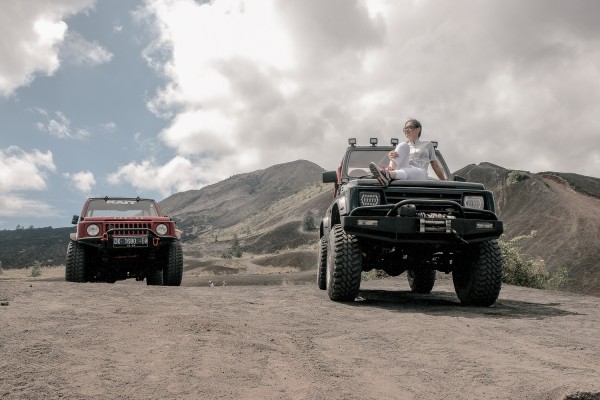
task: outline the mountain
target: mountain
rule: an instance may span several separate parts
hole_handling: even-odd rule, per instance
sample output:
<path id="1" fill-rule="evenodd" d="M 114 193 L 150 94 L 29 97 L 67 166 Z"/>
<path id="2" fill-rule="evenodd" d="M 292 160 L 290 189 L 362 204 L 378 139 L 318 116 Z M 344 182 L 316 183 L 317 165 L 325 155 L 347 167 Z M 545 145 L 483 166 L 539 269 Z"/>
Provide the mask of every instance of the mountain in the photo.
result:
<path id="1" fill-rule="evenodd" d="M 456 172 L 470 181 L 482 183 L 494 193 L 497 204 L 497 213 L 505 226 L 505 235 L 509 239 L 522 235 L 531 235 L 519 242 L 522 253 L 533 258 L 543 259 L 548 271 L 553 272 L 562 267 L 567 267 L 570 281 L 567 288 L 572 291 L 600 295 L 600 258 L 597 253 L 600 247 L 600 179 L 569 173 L 548 172 L 532 173 L 525 171 L 511 170 L 489 163 L 482 163 L 478 165 L 469 165 Z"/>
<path id="2" fill-rule="evenodd" d="M 240 223 L 265 210 L 272 204 L 287 198 L 309 187 L 319 188 L 323 169 L 312 162 L 302 160 L 276 165 L 265 169 L 243 174 L 236 175 L 217 183 L 204 187 L 199 190 L 192 190 L 175 194 L 160 202 L 163 212 L 176 219 L 180 227 L 197 236 L 214 229 L 220 229 L 227 228 Z"/>
<path id="3" fill-rule="evenodd" d="M 292 265 L 304 270 L 316 265 L 319 221 L 332 199 L 333 185 L 321 183 L 323 168 L 309 161 L 299 160 L 248 173 L 236 175 L 217 183 L 199 189 L 177 193 L 160 202 L 163 211 L 177 222 L 178 227 L 184 231 L 183 243 L 187 269 L 201 266 L 206 270 L 217 271 L 225 267 L 214 261 L 226 256 L 237 238 L 240 251 L 259 265 Z M 530 235 L 519 242 L 522 254 L 532 258 L 543 259 L 546 268 L 552 273 L 562 266 L 568 268 L 570 281 L 566 290 L 600 296 L 600 262 L 597 254 L 600 244 L 600 179 L 570 173 L 548 172 L 534 173 L 508 169 L 486 162 L 469 165 L 455 172 L 470 181 L 482 183 L 495 194 L 498 215 L 505 223 L 505 238 L 509 239 L 524 235 Z M 40 228 L 12 231 L 0 231 L 0 258 L 5 268 L 30 266 L 35 259 L 44 264 L 63 264 L 69 234 L 74 228 Z M 307 219 L 318 228 L 311 230 Z"/>
<path id="4" fill-rule="evenodd" d="M 299 160 L 248 173 L 235 175 L 223 181 L 198 189 L 175 194 L 159 202 L 163 211 L 177 222 L 178 227 L 184 231 L 184 244 L 187 254 L 198 256 L 216 256 L 225 252 L 234 236 L 239 237 L 242 251 L 257 254 L 263 254 L 312 245 L 318 241 L 318 230 L 303 230 L 303 223 L 307 215 L 312 215 L 314 224 L 318 226 L 319 219 L 326 209 L 332 197 L 331 187 L 321 183 L 324 169 L 309 161 Z"/>

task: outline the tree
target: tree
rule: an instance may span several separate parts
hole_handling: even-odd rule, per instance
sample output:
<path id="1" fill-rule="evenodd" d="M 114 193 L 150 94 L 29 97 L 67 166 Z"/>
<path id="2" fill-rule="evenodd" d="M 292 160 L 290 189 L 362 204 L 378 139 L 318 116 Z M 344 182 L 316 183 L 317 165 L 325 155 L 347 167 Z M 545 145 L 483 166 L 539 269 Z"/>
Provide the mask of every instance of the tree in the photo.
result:
<path id="1" fill-rule="evenodd" d="M 234 234 L 230 250 L 230 252 L 234 257 L 241 258 L 242 256 L 242 252 L 239 240 L 237 234 Z"/>
<path id="2" fill-rule="evenodd" d="M 308 210 L 304 218 L 303 226 L 305 231 L 311 231 L 316 229 L 314 222 L 314 216 L 311 210 Z"/>
<path id="3" fill-rule="evenodd" d="M 241 258 L 243 253 L 241 248 L 239 239 L 237 235 L 238 234 L 234 234 L 230 248 L 225 252 L 221 254 L 222 258 L 230 258 L 234 257 Z"/>

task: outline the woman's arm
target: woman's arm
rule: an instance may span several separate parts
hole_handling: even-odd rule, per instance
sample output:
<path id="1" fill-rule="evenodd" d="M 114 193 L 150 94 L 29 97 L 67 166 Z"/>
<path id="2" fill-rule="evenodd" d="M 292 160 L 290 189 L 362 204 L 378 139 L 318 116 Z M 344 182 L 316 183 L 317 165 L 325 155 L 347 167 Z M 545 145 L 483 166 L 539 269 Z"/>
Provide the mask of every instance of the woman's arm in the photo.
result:
<path id="1" fill-rule="evenodd" d="M 390 160 L 388 165 L 390 169 L 395 170 L 397 167 L 396 159 L 397 159 L 399 155 L 398 154 L 395 150 L 393 150 L 388 153 L 388 156 Z"/>
<path id="2" fill-rule="evenodd" d="M 434 171 L 440 180 L 447 180 L 447 178 L 445 175 L 445 173 L 441 165 L 438 161 L 437 159 L 431 161 L 431 165 Z"/>

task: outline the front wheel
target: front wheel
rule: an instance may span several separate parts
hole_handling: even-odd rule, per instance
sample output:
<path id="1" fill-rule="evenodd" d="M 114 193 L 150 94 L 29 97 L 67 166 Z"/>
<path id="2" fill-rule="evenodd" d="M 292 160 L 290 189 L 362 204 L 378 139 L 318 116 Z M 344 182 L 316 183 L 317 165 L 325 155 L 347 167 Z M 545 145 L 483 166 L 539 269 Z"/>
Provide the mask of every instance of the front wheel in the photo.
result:
<path id="1" fill-rule="evenodd" d="M 70 241 L 68 245 L 67 252 L 65 274 L 65 280 L 69 282 L 86 282 L 85 254 L 85 250 L 79 243 L 74 241 Z"/>
<path id="2" fill-rule="evenodd" d="M 452 272 L 454 287 L 461 304 L 487 307 L 495 303 L 500 293 L 502 281 L 502 259 L 499 246 L 496 239 L 495 240 L 479 243 L 472 245 L 470 252 L 464 260 L 464 265 L 460 266 Z"/>
<path id="3" fill-rule="evenodd" d="M 179 286 L 181 285 L 183 270 L 183 260 L 182 247 L 180 241 L 175 241 L 170 244 L 167 257 L 167 261 L 163 271 L 163 281 L 162 283 L 166 286 Z"/>
<path id="4" fill-rule="evenodd" d="M 413 293 L 425 294 L 429 294 L 433 288 L 435 283 L 436 277 L 436 270 L 419 270 L 409 269 L 407 272 L 407 277 L 410 288 Z"/>
<path id="5" fill-rule="evenodd" d="M 361 279 L 362 265 L 361 253 L 357 238 L 351 235 L 346 234 L 341 225 L 335 224 L 330 232 L 327 251 L 327 267 L 326 286 L 328 294 L 331 300 L 338 301 L 353 301 L 358 294 Z"/>

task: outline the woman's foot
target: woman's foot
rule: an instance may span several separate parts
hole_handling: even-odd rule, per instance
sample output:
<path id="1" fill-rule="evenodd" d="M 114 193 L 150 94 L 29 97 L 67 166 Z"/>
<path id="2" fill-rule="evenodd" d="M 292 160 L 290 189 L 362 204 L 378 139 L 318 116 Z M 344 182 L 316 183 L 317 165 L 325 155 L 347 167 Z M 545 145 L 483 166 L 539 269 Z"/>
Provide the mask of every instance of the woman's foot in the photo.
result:
<path id="1" fill-rule="evenodd" d="M 387 169 L 378 167 L 375 163 L 370 163 L 369 166 L 370 170 L 375 178 L 378 180 L 381 185 L 385 187 L 389 185 L 389 183 L 392 179 Z"/>

